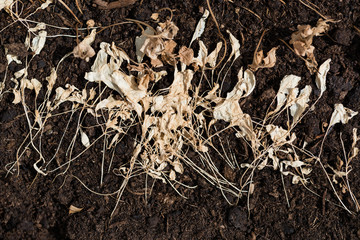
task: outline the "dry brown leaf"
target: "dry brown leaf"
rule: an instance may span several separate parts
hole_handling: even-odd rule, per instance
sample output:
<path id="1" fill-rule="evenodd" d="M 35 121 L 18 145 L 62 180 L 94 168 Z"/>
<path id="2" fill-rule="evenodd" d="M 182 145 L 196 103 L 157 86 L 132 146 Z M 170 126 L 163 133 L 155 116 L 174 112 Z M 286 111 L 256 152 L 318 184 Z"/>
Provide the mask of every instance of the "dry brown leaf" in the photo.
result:
<path id="1" fill-rule="evenodd" d="M 293 33 L 291 36 L 290 44 L 293 44 L 294 50 L 296 54 L 300 56 L 307 57 L 306 65 L 312 74 L 316 72 L 317 64 L 314 54 L 314 50 L 315 48 L 312 44 L 314 36 L 319 36 L 328 30 L 329 26 L 327 23 L 332 21 L 331 19 L 323 20 L 324 19 L 319 19 L 316 27 L 312 27 L 309 25 L 298 25 L 298 31 Z"/>
<path id="2" fill-rule="evenodd" d="M 156 29 L 161 38 L 166 39 L 173 39 L 176 35 L 179 29 L 174 23 L 169 20 L 167 20 L 167 21 L 163 23 L 159 23 L 157 29 Z"/>
<path id="3" fill-rule="evenodd" d="M 159 17 L 159 13 L 153 13 L 150 18 L 154 20 L 155 21 L 157 21 Z"/>
<path id="4" fill-rule="evenodd" d="M 164 43 L 160 38 L 154 38 L 156 37 L 152 38 L 147 38 L 142 46 L 140 50 L 142 52 L 150 58 L 153 66 L 162 66 L 162 64 L 160 60 L 158 58 L 159 55 L 161 55 L 165 48 Z"/>
<path id="5" fill-rule="evenodd" d="M 255 71 L 259 69 L 260 68 L 273 68 L 276 62 L 276 51 L 278 48 L 279 47 L 274 47 L 268 52 L 266 57 L 264 59 L 264 55 L 262 50 L 255 53 L 254 56 L 252 64 L 248 66 L 251 68 L 251 70 Z"/>
<path id="6" fill-rule="evenodd" d="M 73 214 L 81 211 L 83 208 L 79 208 L 72 205 L 69 207 L 69 214 Z"/>
<path id="7" fill-rule="evenodd" d="M 180 59 L 181 62 L 188 66 L 193 62 L 194 54 L 194 53 L 193 49 L 189 48 L 185 47 L 187 46 L 182 46 L 179 51 L 178 55 Z"/>

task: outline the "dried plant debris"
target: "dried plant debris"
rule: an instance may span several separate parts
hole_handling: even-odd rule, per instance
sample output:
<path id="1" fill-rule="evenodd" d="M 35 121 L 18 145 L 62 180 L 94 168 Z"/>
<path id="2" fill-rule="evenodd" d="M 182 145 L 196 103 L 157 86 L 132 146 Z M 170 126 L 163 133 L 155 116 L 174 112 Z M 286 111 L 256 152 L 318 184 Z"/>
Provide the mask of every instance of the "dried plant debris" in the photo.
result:
<path id="1" fill-rule="evenodd" d="M 91 45 L 94 42 L 96 34 L 96 30 L 94 28 L 89 35 L 85 37 L 83 41 L 82 41 L 73 49 L 73 53 L 74 57 L 83 59 L 88 62 L 95 54 L 95 52 Z"/>
<path id="2" fill-rule="evenodd" d="M 128 133 L 129 129 L 137 128 L 137 135 L 133 136 L 133 153 L 118 165 L 108 167 L 118 176 L 123 178 L 123 183 L 116 193 L 118 202 L 127 184 L 132 178 L 143 174 L 170 185 L 182 196 L 181 188 L 173 186 L 175 182 L 184 187 L 191 187 L 181 183 L 181 176 L 188 168 L 192 168 L 210 183 L 221 189 L 224 195 L 231 194 L 237 197 L 252 193 L 256 187 L 252 179 L 254 172 L 267 168 L 279 171 L 282 177 L 290 175 L 293 184 L 308 184 L 312 168 L 320 159 L 304 147 L 297 146 L 301 140 L 297 138 L 294 129 L 304 116 L 312 113 L 306 109 L 316 109 L 316 104 L 326 90 L 326 77 L 330 67 L 330 58 L 319 67 L 316 77 L 316 84 L 320 91 L 320 95 L 314 103 L 311 102 L 312 86 L 298 87 L 302 77 L 291 74 L 284 76 L 281 80 L 279 89 L 274 100 L 275 106 L 270 105 L 262 121 L 252 118 L 242 106 L 240 102 L 251 95 L 256 87 L 255 73 L 256 69 L 273 67 L 276 61 L 276 47 L 271 49 L 265 58 L 262 51 L 256 52 L 252 63 L 247 70 L 242 67 L 237 70 L 237 81 L 232 90 L 224 93 L 221 86 L 226 79 L 228 70 L 222 76 L 221 71 L 226 65 L 230 69 L 235 61 L 240 55 L 240 44 L 237 38 L 228 31 L 232 49 L 227 61 L 222 64 L 216 80 L 214 80 L 214 70 L 219 63 L 218 56 L 223 44 L 219 41 L 211 53 L 201 38 L 209 12 L 205 10 L 204 17 L 200 20 L 189 47 L 177 45 L 174 39 L 180 29 L 171 21 L 158 22 L 155 30 L 149 25 L 135 41 L 137 61 L 132 60 L 125 52 L 113 43 L 101 42 L 97 54 L 91 46 L 96 36 L 95 29 L 73 49 L 72 54 L 76 57 L 89 61 L 91 57 L 96 56 L 90 70 L 84 75 L 87 82 L 97 82 L 96 86 L 81 88 L 73 85 L 57 86 L 57 68 L 52 68 L 51 73 L 44 79 L 40 79 L 29 77 L 27 65 L 12 75 L 12 88 L 8 91 L 14 94 L 14 104 L 23 104 L 30 132 L 24 144 L 18 150 L 18 157 L 15 162 L 7 166 L 8 174 L 19 170 L 19 162 L 24 156 L 26 150 L 33 147 L 39 156 L 38 160 L 33 165 L 38 174 L 47 175 L 58 172 L 66 173 L 73 161 L 80 158 L 85 151 L 95 146 L 98 141 L 104 140 L 102 163 L 103 167 L 106 152 L 113 149 Z M 35 142 L 47 137 L 43 133 L 53 116 L 58 115 L 63 103 L 70 105 L 71 116 L 68 123 L 77 122 L 76 131 L 71 133 L 65 129 L 58 146 L 66 146 L 68 150 L 65 159 L 56 164 L 52 164 L 58 150 L 51 157 Z M 313 52 L 312 39 L 326 31 L 328 20 L 319 20 L 317 27 L 299 26 L 299 31 L 292 36 L 292 43 L 298 55 L 305 56 L 316 64 Z M 236 137 L 244 140 L 251 150 L 251 156 L 246 159 L 232 157 L 231 149 L 220 143 L 223 149 L 217 149 L 220 134 L 230 129 Z M 44 24 L 40 23 L 29 30 L 26 46 L 38 55 L 45 45 L 46 33 Z M 240 184 L 229 181 L 216 167 L 215 160 L 224 162 L 233 168 L 246 168 L 241 178 Z M 358 113 L 336 103 L 329 125 L 328 131 L 336 123 L 346 123 Z M 94 118 L 102 134 L 96 139 L 87 126 L 82 125 L 85 118 Z M 33 108 L 29 108 L 25 101 L 25 93 L 33 90 L 35 98 Z M 17 55 L 6 51 L 7 61 L 22 64 Z M 169 84 L 167 88 L 154 90 L 154 83 L 166 80 Z M 76 141 L 82 144 L 83 151 L 74 157 L 73 151 Z M 331 173 L 344 178 L 349 170 L 335 169 Z M 349 163 L 358 153 L 358 149 L 354 145 L 348 158 Z M 286 116 L 287 122 L 281 125 L 276 120 L 281 114 Z M 199 48 L 195 55 L 191 44 L 198 38 Z M 66 143 L 62 141 L 67 134 L 71 134 L 73 140 Z M 101 185 L 106 172 L 102 169 L 99 181 Z M 68 210 L 72 213 L 80 211 L 79 207 Z M 188 151 L 193 151 L 195 155 L 189 159 Z M 155 68 L 166 65 L 166 71 Z M 43 91 L 45 97 L 38 97 Z M 353 141 L 357 142 L 357 135 Z"/>
<path id="3" fill-rule="evenodd" d="M 318 65 L 317 61 L 316 61 L 314 52 L 315 48 L 312 44 L 314 36 L 321 36 L 321 34 L 325 33 L 329 28 L 328 22 L 334 21 L 330 19 L 322 20 L 324 19 L 319 19 L 317 23 L 316 27 L 312 27 L 309 25 L 298 25 L 298 31 L 293 33 L 291 36 L 290 44 L 293 44 L 294 50 L 297 55 L 304 57 L 306 57 L 306 64 L 309 70 L 312 74 L 315 73 Z"/>
<path id="4" fill-rule="evenodd" d="M 271 68 L 275 66 L 276 60 L 276 53 L 277 47 L 274 47 L 268 52 L 266 57 L 264 57 L 264 54 L 262 50 L 257 52 L 255 52 L 252 64 L 250 65 L 249 66 L 251 70 L 256 71 L 260 68 Z"/>

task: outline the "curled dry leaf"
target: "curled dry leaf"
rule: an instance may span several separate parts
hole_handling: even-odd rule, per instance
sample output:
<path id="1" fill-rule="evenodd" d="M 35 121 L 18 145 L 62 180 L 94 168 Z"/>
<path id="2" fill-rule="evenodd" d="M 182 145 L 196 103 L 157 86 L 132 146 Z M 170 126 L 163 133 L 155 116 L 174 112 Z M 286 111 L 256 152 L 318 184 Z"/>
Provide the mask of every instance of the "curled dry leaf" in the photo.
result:
<path id="1" fill-rule="evenodd" d="M 94 42 L 96 34 L 96 30 L 94 28 L 91 33 L 80 42 L 73 50 L 74 57 L 83 59 L 88 62 L 92 56 L 93 57 L 95 55 L 95 51 L 94 50 L 91 46 L 92 43 Z"/>
<path id="2" fill-rule="evenodd" d="M 295 91 L 291 91 L 295 89 L 301 79 L 300 77 L 293 75 L 288 75 L 284 77 L 280 84 L 280 87 L 276 96 L 277 100 L 277 105 L 276 109 L 268 114 L 269 115 L 271 115 L 279 111 L 286 102 L 287 100 L 287 96 L 289 96 L 291 92 L 295 93 Z"/>
<path id="3" fill-rule="evenodd" d="M 206 61 L 213 69 L 216 65 L 216 63 L 218 55 L 222 47 L 223 42 L 218 42 L 214 51 L 210 53 L 207 57 Z"/>
<path id="4" fill-rule="evenodd" d="M 227 31 L 228 35 L 229 33 L 230 39 L 230 44 L 231 42 L 232 49 L 231 53 L 229 57 L 229 60 L 234 56 L 233 62 L 234 61 L 240 56 L 240 45 L 239 40 L 234 37 L 232 33 L 228 30 Z"/>
<path id="5" fill-rule="evenodd" d="M 318 97 L 321 97 L 326 89 L 326 76 L 330 68 L 330 65 L 331 59 L 327 59 L 319 68 L 319 69 L 316 75 L 316 84 L 317 86 L 320 90 L 320 96 Z"/>
<path id="6" fill-rule="evenodd" d="M 266 57 L 264 59 L 264 55 L 262 50 L 255 53 L 254 56 L 253 61 L 251 65 L 249 65 L 250 69 L 254 71 L 258 70 L 260 68 L 273 68 L 276 62 L 276 51 L 278 48 L 279 47 L 274 47 L 268 52 Z"/>
<path id="7" fill-rule="evenodd" d="M 40 30 L 42 31 L 39 31 L 38 35 L 32 39 L 31 46 L 30 43 L 30 36 L 29 34 L 27 38 L 26 37 L 25 46 L 31 49 L 34 53 L 34 55 L 38 55 L 41 51 L 42 49 L 45 45 L 47 33 L 45 30 Z M 38 31 L 39 29 L 43 29 L 45 28 L 45 24 L 41 23 L 34 28 L 28 30 L 33 32 L 36 31 Z"/>
<path id="8" fill-rule="evenodd" d="M 293 118 L 293 126 L 298 121 L 300 117 L 308 106 L 309 98 L 312 91 L 312 90 L 311 86 L 307 85 L 304 89 L 302 89 L 299 95 L 295 100 L 293 105 L 290 107 L 290 111 L 291 115 Z"/>
<path id="9" fill-rule="evenodd" d="M 69 207 L 69 214 L 73 214 L 81 211 L 83 208 L 79 208 L 72 205 Z"/>
<path id="10" fill-rule="evenodd" d="M 168 20 L 167 20 L 163 23 L 158 23 L 159 26 L 156 28 L 157 32 L 160 37 L 160 38 L 167 39 L 173 39 L 177 34 L 179 29 L 172 21 Z"/>
<path id="11" fill-rule="evenodd" d="M 147 39 L 147 35 L 153 35 L 156 33 L 153 30 L 147 27 L 144 32 L 141 36 L 137 36 L 135 40 L 136 51 L 137 59 L 137 60 L 139 63 L 142 62 L 143 58 L 145 55 L 145 53 L 144 52 L 140 50 L 143 46 L 146 39 Z"/>
<path id="12" fill-rule="evenodd" d="M 344 124 L 348 123 L 349 120 L 358 114 L 358 112 L 356 112 L 348 108 L 346 108 L 341 104 L 335 104 L 335 109 L 333 113 L 332 114 L 331 118 L 328 129 L 329 128 L 336 124 L 340 122 Z"/>
<path id="13" fill-rule="evenodd" d="M 317 64 L 314 53 L 315 48 L 312 44 L 314 36 L 319 36 L 328 30 L 329 26 L 327 23 L 332 21 L 331 19 L 323 20 L 324 19 L 319 19 L 316 27 L 312 27 L 309 25 L 298 25 L 298 31 L 293 33 L 291 36 L 290 44 L 293 44 L 294 50 L 296 54 L 307 58 L 306 64 L 311 73 L 316 72 Z"/>
<path id="14" fill-rule="evenodd" d="M 193 42 L 194 41 L 200 37 L 203 33 L 205 29 L 206 23 L 206 19 L 207 19 L 209 15 L 209 11 L 206 9 L 203 15 L 199 21 L 194 32 L 192 39 L 189 45 L 189 48 Z"/>
<path id="15" fill-rule="evenodd" d="M 188 66 L 193 62 L 194 56 L 194 51 L 190 48 L 185 47 L 187 46 L 182 46 L 179 51 L 178 54 L 179 57 L 181 62 Z"/>

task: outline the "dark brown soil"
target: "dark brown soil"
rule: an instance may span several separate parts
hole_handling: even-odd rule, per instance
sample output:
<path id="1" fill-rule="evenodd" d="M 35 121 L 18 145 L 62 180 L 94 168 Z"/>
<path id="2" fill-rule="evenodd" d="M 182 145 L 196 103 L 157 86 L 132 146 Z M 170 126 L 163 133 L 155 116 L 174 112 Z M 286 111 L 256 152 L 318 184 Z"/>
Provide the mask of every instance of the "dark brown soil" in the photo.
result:
<path id="1" fill-rule="evenodd" d="M 360 221 L 358 215 L 352 215 L 334 204 L 338 202 L 322 170 L 317 165 L 310 176 L 311 182 L 307 187 L 320 196 L 315 195 L 301 185 L 291 185 L 291 178 L 284 178 L 289 205 L 286 200 L 280 173 L 269 169 L 258 171 L 255 176 L 255 190 L 249 201 L 249 210 L 246 197 L 240 199 L 236 205 L 229 205 L 224 199 L 221 192 L 187 168 L 184 178 L 190 185 L 198 185 L 195 189 L 179 189 L 188 199 L 181 198 L 170 186 L 155 181 L 152 193 L 146 200 L 142 192 L 143 182 L 130 182 L 112 220 L 110 216 L 116 202 L 114 198 L 95 195 L 84 188 L 75 178 L 70 176 L 48 177 L 37 175 L 32 166 L 38 157 L 30 148 L 20 166 L 20 174 L 6 176 L 5 165 L 15 159 L 16 151 L 26 136 L 28 129 L 22 106 L 12 104 L 13 95 L 6 93 L 0 103 L 0 239 L 259 239 L 360 239 Z M 217 0 L 211 2 L 212 9 L 224 34 L 228 28 L 242 43 L 241 54 L 224 85 L 224 93 L 233 87 L 238 69 L 251 63 L 256 46 L 264 30 L 268 30 L 261 44 L 265 52 L 278 45 L 276 67 L 256 71 L 257 85 L 254 92 L 242 105 L 243 111 L 256 118 L 263 118 L 267 108 L 275 95 L 282 77 L 289 74 L 295 74 L 302 77 L 301 85 L 311 84 L 315 90 L 314 77 L 310 75 L 303 61 L 279 40 L 288 41 L 298 24 L 316 24 L 319 15 L 299 1 L 230 1 Z M 315 56 L 319 63 L 332 58 L 326 91 L 315 111 L 305 117 L 297 129 L 298 138 L 309 143 L 314 153 L 319 151 L 320 135 L 324 134 L 323 123 L 329 121 L 335 103 L 341 103 L 355 111 L 360 111 L 360 4 L 358 0 L 335 0 L 321 1 L 313 0 L 319 12 L 335 20 L 327 35 L 314 38 Z M 142 20 L 151 23 L 150 15 L 165 7 L 175 9 L 173 21 L 180 29 L 176 41 L 179 46 L 188 45 L 203 8 L 207 8 L 206 1 L 176 1 L 162 0 L 144 1 L 122 9 L 104 10 L 97 9 L 90 0 L 79 1 L 84 15 L 80 14 L 72 0 L 64 1 L 83 22 L 92 19 L 103 26 L 120 22 L 127 18 Z M 106 177 L 103 186 L 99 187 L 101 146 L 92 148 L 72 165 L 68 173 L 78 177 L 93 190 L 105 193 L 117 191 L 122 180 L 111 174 Z M 76 43 L 73 38 L 59 37 L 47 39 L 47 47 L 33 59 L 29 78 L 45 79 L 63 56 L 72 50 Z M 344 157 L 339 134 L 344 140 L 346 151 L 350 151 L 352 129 L 359 127 L 360 118 L 358 114 L 346 125 L 336 125 L 331 131 L 324 145 L 323 161 L 331 165 L 336 163 L 337 157 Z M 94 46 L 97 52 L 101 41 L 113 41 L 135 59 L 134 38 L 142 33 L 137 25 L 122 25 L 107 29 L 97 36 Z M 25 42 L 26 30 L 22 24 L 17 23 L 0 33 L 0 80 L 4 79 L 6 64 L 4 46 L 8 46 L 21 60 L 25 60 L 26 54 L 19 44 Z M 80 87 L 85 87 L 84 74 L 89 70 L 92 63 L 70 57 L 59 68 L 59 85 L 70 83 Z M 32 16 L 31 20 L 42 21 L 59 26 L 75 27 L 76 21 L 58 1 L 55 5 Z M 66 125 L 62 118 L 53 119 L 52 129 L 54 137 L 50 137 L 44 147 L 49 151 L 55 152 L 58 137 Z M 212 49 L 220 39 L 213 20 L 209 17 L 202 40 Z M 355 196 L 360 200 L 360 158 L 355 158 L 349 178 Z M 121 162 L 132 153 L 131 131 L 127 140 L 116 148 L 117 161 Z M 8 13 L 0 11 L 0 29 L 13 22 Z M 235 182 L 239 182 L 240 172 L 224 168 L 224 174 Z M 339 191 L 340 197 L 351 210 L 356 210 L 349 194 L 343 194 Z M 24 3 L 24 11 L 32 12 L 39 5 L 39 1 Z M 80 212 L 69 216 L 68 211 L 70 205 L 85 208 Z M 244 143 L 235 139 L 231 146 L 235 149 L 244 150 Z M 49 27 L 48 35 L 63 34 L 67 32 Z M 9 67 L 8 77 L 21 67 L 12 63 Z M 247 161 L 245 153 L 236 156 L 240 161 Z M 93 137 L 100 133 L 93 131 Z M 320 93 L 315 89 L 316 96 Z"/>

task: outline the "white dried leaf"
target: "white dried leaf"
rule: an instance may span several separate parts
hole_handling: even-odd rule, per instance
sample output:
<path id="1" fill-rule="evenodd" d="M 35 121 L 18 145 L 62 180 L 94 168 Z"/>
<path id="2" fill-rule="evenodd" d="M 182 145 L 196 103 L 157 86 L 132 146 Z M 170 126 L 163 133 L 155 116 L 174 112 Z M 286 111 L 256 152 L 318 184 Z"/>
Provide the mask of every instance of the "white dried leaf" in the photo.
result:
<path id="1" fill-rule="evenodd" d="M 290 133 L 289 131 L 284 129 L 281 127 L 270 124 L 268 125 L 266 125 L 266 129 L 268 133 L 269 133 L 272 140 L 275 144 L 279 144 L 283 143 L 287 141 L 286 139 L 287 137 Z"/>
<path id="2" fill-rule="evenodd" d="M 46 41 L 47 32 L 43 30 L 44 31 L 40 31 L 37 36 L 33 38 L 32 43 L 30 47 L 31 49 L 34 53 L 34 55 L 38 55 L 40 53 L 44 46 Z"/>
<path id="3" fill-rule="evenodd" d="M 292 184 L 297 184 L 303 179 L 301 177 L 297 175 L 293 175 L 292 182 Z"/>
<path id="4" fill-rule="evenodd" d="M 179 160 L 175 160 L 172 164 L 174 168 L 174 170 L 178 173 L 182 174 L 184 171 L 183 167 Z"/>
<path id="5" fill-rule="evenodd" d="M 345 124 L 353 117 L 359 113 L 347 108 L 346 108 L 341 104 L 335 104 L 335 109 L 333 113 L 332 114 L 328 129 L 337 123 L 341 122 L 341 123 Z"/>
<path id="6" fill-rule="evenodd" d="M 24 68 L 14 73 L 15 78 L 18 79 L 24 76 L 24 78 L 25 78 L 27 74 L 26 69 L 27 68 Z"/>
<path id="7" fill-rule="evenodd" d="M 53 4 L 53 0 L 45 0 L 47 1 L 40 6 L 41 9 L 46 9 L 52 2 Z"/>
<path id="8" fill-rule="evenodd" d="M 6 54 L 6 57 L 8 65 L 11 65 L 9 64 L 13 61 L 17 63 L 18 64 L 22 64 L 22 62 L 17 58 L 19 57 L 11 54 Z"/>
<path id="9" fill-rule="evenodd" d="M 230 53 L 229 59 L 230 59 L 234 56 L 235 56 L 233 60 L 234 62 L 240 55 L 240 45 L 239 40 L 235 38 L 229 30 L 227 30 L 227 34 L 228 33 L 230 37 L 230 41 L 232 48 L 231 55 Z"/>
<path id="10" fill-rule="evenodd" d="M 0 11 L 5 8 L 5 10 L 9 9 L 13 3 L 15 1 L 13 0 L 0 0 Z"/>
<path id="11" fill-rule="evenodd" d="M 204 67 L 207 62 L 208 51 L 204 43 L 200 39 L 199 44 L 199 48 L 200 46 L 197 58 L 194 59 L 194 60 L 199 66 Z"/>
<path id="12" fill-rule="evenodd" d="M 81 138 L 81 142 L 87 149 L 90 145 L 90 141 L 86 133 L 80 129 Z"/>
<path id="13" fill-rule="evenodd" d="M 300 77 L 293 75 L 288 75 L 284 77 L 280 84 L 280 87 L 276 96 L 277 98 L 277 106 L 275 110 L 270 113 L 268 115 L 278 112 L 281 108 L 286 102 L 287 101 L 287 97 L 291 92 L 298 84 L 298 83 L 301 79 Z"/>
<path id="14" fill-rule="evenodd" d="M 192 39 L 189 45 L 189 48 L 193 42 L 194 41 L 202 35 L 205 29 L 206 23 L 206 19 L 207 19 L 209 15 L 209 11 L 206 9 L 203 15 L 199 21 L 194 32 Z"/>
<path id="15" fill-rule="evenodd" d="M 312 172 L 312 168 L 308 167 L 305 167 L 301 168 L 301 170 L 302 174 L 307 175 L 311 173 Z"/>
<path id="16" fill-rule="evenodd" d="M 14 95 L 14 99 L 12 103 L 15 104 L 17 104 L 21 102 L 21 94 L 19 90 L 14 89 L 12 90 Z"/>
<path id="17" fill-rule="evenodd" d="M 331 59 L 327 59 L 319 68 L 319 69 L 316 75 L 316 84 L 317 86 L 320 90 L 320 96 L 318 97 L 321 97 L 323 93 L 326 89 L 326 76 L 330 68 L 330 65 Z"/>
<path id="18" fill-rule="evenodd" d="M 300 167 L 306 165 L 308 165 L 299 160 L 295 160 L 297 161 L 283 161 L 281 162 L 285 164 L 285 169 L 289 166 L 293 167 L 294 168 Z"/>
<path id="19" fill-rule="evenodd" d="M 299 95 L 296 99 L 294 104 L 290 107 L 290 111 L 291 115 L 293 118 L 293 124 L 297 123 L 300 117 L 308 106 L 309 98 L 312 91 L 312 90 L 311 86 L 307 85 L 304 89 L 301 90 Z"/>
<path id="20" fill-rule="evenodd" d="M 258 166 L 258 170 L 263 170 L 261 169 L 265 168 L 268 162 L 268 157 L 266 157 Z"/>
<path id="21" fill-rule="evenodd" d="M 222 47 L 223 42 L 218 42 L 214 51 L 213 51 L 207 56 L 206 61 L 213 69 L 216 65 L 216 61 L 219 53 Z"/>
<path id="22" fill-rule="evenodd" d="M 50 76 L 46 77 L 46 79 L 48 82 L 47 88 L 49 92 L 50 91 L 51 91 L 56 81 L 57 77 L 57 73 L 55 67 L 51 69 L 51 73 Z"/>
<path id="23" fill-rule="evenodd" d="M 87 36 L 73 49 L 73 53 L 74 57 L 77 57 L 83 59 L 87 62 L 95 55 L 95 51 L 94 50 L 91 46 L 92 43 L 94 42 L 96 34 L 96 29 L 93 29 L 91 33 Z"/>
<path id="24" fill-rule="evenodd" d="M 173 181 L 176 179 L 176 175 L 175 171 L 171 169 L 170 171 L 169 178 L 172 182 Z"/>
<path id="25" fill-rule="evenodd" d="M 29 28 L 28 31 L 31 32 L 36 32 L 40 30 L 45 30 L 46 28 L 46 24 L 42 22 L 40 23 L 39 23 L 33 28 Z"/>
<path id="26" fill-rule="evenodd" d="M 143 58 L 145 55 L 145 53 L 140 50 L 144 44 L 145 41 L 148 37 L 145 35 L 153 35 L 156 33 L 153 30 L 147 27 L 144 32 L 140 37 L 136 37 L 135 41 L 136 51 L 137 60 L 140 64 L 142 62 Z"/>
<path id="27" fill-rule="evenodd" d="M 277 156 L 275 155 L 274 150 L 275 149 L 271 148 L 268 150 L 268 154 L 269 158 L 273 160 L 273 169 L 276 170 L 279 166 L 279 160 Z"/>
<path id="28" fill-rule="evenodd" d="M 42 85 L 37 79 L 33 78 L 32 80 L 31 78 L 31 83 L 33 87 L 33 88 L 35 91 L 37 97 L 41 89 Z"/>

